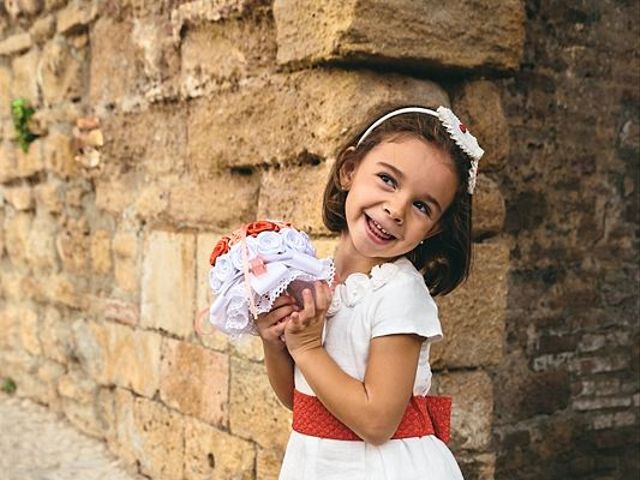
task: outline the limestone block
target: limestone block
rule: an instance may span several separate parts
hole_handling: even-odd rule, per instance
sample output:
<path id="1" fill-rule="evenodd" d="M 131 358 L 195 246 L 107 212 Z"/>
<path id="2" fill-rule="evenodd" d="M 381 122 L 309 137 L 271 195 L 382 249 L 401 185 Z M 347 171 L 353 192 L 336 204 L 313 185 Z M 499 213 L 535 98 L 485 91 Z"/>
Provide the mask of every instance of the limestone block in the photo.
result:
<path id="1" fill-rule="evenodd" d="M 48 270 L 58 268 L 59 262 L 55 241 L 58 230 L 57 222 L 52 216 L 44 212 L 37 212 L 28 236 L 27 243 L 27 252 L 29 264 L 36 269 Z"/>
<path id="2" fill-rule="evenodd" d="M 131 38 L 133 26 L 131 22 L 117 22 L 108 17 L 100 17 L 90 30 L 91 57 L 89 93 L 89 100 L 92 105 L 98 106 L 104 103 L 116 103 L 123 100 L 130 94 L 138 89 L 142 66 L 139 51 L 135 47 Z"/>
<path id="3" fill-rule="evenodd" d="M 84 222 L 73 222 L 69 221 L 58 234 L 56 240 L 56 247 L 64 269 L 70 272 L 78 273 L 82 273 L 86 271 L 90 256 L 89 245 L 89 226 Z"/>
<path id="4" fill-rule="evenodd" d="M 253 443 L 240 439 L 197 420 L 186 416 L 184 420 L 185 436 L 185 480 L 208 480 L 214 478 L 227 479 L 254 480 L 254 471 L 255 453 Z"/>
<path id="5" fill-rule="evenodd" d="M 234 435 L 257 442 L 261 447 L 284 449 L 291 430 L 291 412 L 281 405 L 269 383 L 264 365 L 237 358 L 231 357 L 230 408 L 230 432 Z"/>
<path id="6" fill-rule="evenodd" d="M 40 63 L 38 67 L 38 71 L 41 82 L 42 94 L 45 105 L 55 104 L 62 101 L 79 99 L 83 96 L 88 70 L 85 58 L 86 50 L 72 50 L 66 41 L 60 37 L 56 37 L 45 45 Z"/>
<path id="7" fill-rule="evenodd" d="M 6 38 L 0 42 L 0 56 L 5 55 L 11 55 L 23 52 L 29 49 L 32 45 L 32 41 L 31 37 L 29 33 L 21 33 L 15 34 Z"/>
<path id="8" fill-rule="evenodd" d="M 195 297 L 194 273 L 195 269 L 195 236 L 190 234 L 180 234 L 158 231 L 154 231 L 145 240 L 142 281 L 141 316 L 141 326 L 148 328 L 158 328 L 182 337 L 189 336 L 192 332 L 192 321 L 194 313 Z M 169 276 L 166 272 L 173 272 Z"/>
<path id="9" fill-rule="evenodd" d="M 507 293 L 507 281 L 509 265 L 509 247 L 503 239 L 474 245 L 475 251 L 471 274 L 467 282 L 450 294 L 437 300 L 440 321 L 443 327 L 444 340 L 434 344 L 431 353 L 431 363 L 434 368 L 457 368 L 498 364 L 503 357 L 503 349 Z"/>
<path id="10" fill-rule="evenodd" d="M 43 170 L 42 143 L 42 139 L 37 139 L 30 144 L 27 154 L 25 154 L 19 146 L 11 140 L 5 140 L 0 143 L 0 182 L 5 183 L 17 179 L 31 176 Z"/>
<path id="11" fill-rule="evenodd" d="M 0 65 L 0 104 L 3 108 L 0 108 L 0 118 L 10 118 L 11 114 L 7 107 L 11 102 L 11 93 L 10 86 L 11 82 L 12 74 L 11 70 L 3 65 Z"/>
<path id="12" fill-rule="evenodd" d="M 469 128 L 472 133 L 478 140 L 485 153 L 480 161 L 479 171 L 494 171 L 503 167 L 509 155 L 510 147 L 510 139 L 509 128 L 502 104 L 500 89 L 493 82 L 483 80 L 467 83 L 455 94 L 452 101 L 455 112 Z"/>
<path id="13" fill-rule="evenodd" d="M 228 88 L 245 78 L 258 75 L 268 70 L 276 61 L 275 27 L 270 15 L 255 15 L 248 19 L 236 20 L 222 23 L 206 24 L 206 28 L 190 28 L 181 43 L 181 75 L 180 82 L 181 94 L 186 98 L 199 96 L 221 88 Z"/>
<path id="14" fill-rule="evenodd" d="M 50 275 L 39 275 L 34 286 L 38 290 L 35 294 L 39 296 L 39 301 L 52 303 L 56 305 L 72 307 L 78 309 L 83 309 L 87 308 L 86 290 L 87 286 L 85 280 L 62 273 L 55 273 Z"/>
<path id="15" fill-rule="evenodd" d="M 34 192 L 35 202 L 38 210 L 50 213 L 58 214 L 62 212 L 62 194 L 63 184 L 55 179 L 53 179 L 45 183 L 40 183 L 34 187 Z"/>
<path id="16" fill-rule="evenodd" d="M 130 463 L 138 461 L 141 473 L 155 479 L 162 480 L 171 480 L 183 478 L 184 466 L 184 458 L 185 430 L 183 417 L 178 413 L 168 409 L 160 403 L 140 397 L 134 397 L 128 392 L 118 389 L 116 395 L 117 436 L 114 444 L 110 446 L 118 456 Z"/>
<path id="17" fill-rule="evenodd" d="M 68 178 L 77 175 L 80 170 L 80 164 L 74 160 L 75 154 L 72 144 L 72 140 L 71 136 L 57 131 L 51 131 L 44 140 L 44 162 L 46 169 L 54 173 L 63 178 Z"/>
<path id="18" fill-rule="evenodd" d="M 337 248 L 339 241 L 339 237 L 329 237 L 327 238 L 313 238 L 312 243 L 316 250 L 316 254 L 318 258 L 334 257 L 336 248 Z"/>
<path id="19" fill-rule="evenodd" d="M 220 229 L 234 228 L 255 218 L 257 198 L 260 187 L 260 172 L 253 172 L 248 175 L 232 173 L 222 173 L 208 180 L 198 180 L 186 178 L 172 187 L 169 194 L 169 206 L 168 213 L 173 222 L 198 228 L 206 227 Z"/>
<path id="20" fill-rule="evenodd" d="M 121 175 L 104 178 L 98 178 L 95 180 L 96 200 L 95 198 L 96 207 L 100 209 L 118 216 L 120 215 L 135 202 L 135 197 L 138 190 L 138 181 L 134 175 Z"/>
<path id="21" fill-rule="evenodd" d="M 187 136 L 187 107 L 173 108 L 160 106 L 136 113 L 122 113 L 101 118 L 102 129 L 104 136 L 105 144 L 101 151 L 105 161 L 110 164 L 127 165 L 135 165 L 155 178 L 171 173 L 179 173 L 183 171 L 186 154 Z"/>
<path id="22" fill-rule="evenodd" d="M 264 352 L 261 340 L 259 336 L 246 335 L 236 340 L 230 342 L 232 352 L 237 356 L 253 361 L 258 362 L 264 361 Z"/>
<path id="23" fill-rule="evenodd" d="M 492 180 L 483 174 L 479 174 L 473 196 L 473 217 L 472 234 L 474 238 L 483 237 L 498 234 L 503 230 L 506 212 L 505 200 L 501 193 L 497 184 Z"/>
<path id="24" fill-rule="evenodd" d="M 6 351 L 14 349 L 19 345 L 19 316 L 20 312 L 16 304 L 4 304 L 0 311 L 0 351 Z"/>
<path id="25" fill-rule="evenodd" d="M 22 273 L 24 272 L 22 268 L 15 268 L 11 267 L 7 268 L 3 267 L 2 275 L 0 277 L 0 283 L 4 298 L 13 302 L 20 302 L 27 298 L 32 298 L 37 302 L 36 293 L 36 289 L 33 282 L 33 276 Z"/>
<path id="26" fill-rule="evenodd" d="M 456 457 L 464 477 L 465 478 L 490 479 L 495 479 L 496 454 L 492 453 L 482 453 L 470 454 L 466 451 L 465 454 L 457 456 Z"/>
<path id="27" fill-rule="evenodd" d="M 20 185 L 18 186 L 10 187 L 8 186 L 3 188 L 3 195 L 6 201 L 16 210 L 31 210 L 34 206 L 32 187 L 25 185 Z"/>
<path id="28" fill-rule="evenodd" d="M 153 225 L 155 220 L 162 223 L 162 215 L 168 210 L 170 185 L 177 183 L 176 179 L 163 175 L 163 177 L 152 183 L 145 182 L 139 190 L 133 206 L 135 212 L 138 217 L 145 220 L 148 225 Z"/>
<path id="29" fill-rule="evenodd" d="M 431 82 L 393 74 L 378 74 L 362 70 L 350 71 L 323 69 L 286 74 L 279 74 L 246 82 L 242 90 L 218 94 L 213 98 L 195 100 L 189 113 L 188 132 L 189 145 L 188 156 L 197 171 L 207 173 L 219 167 L 290 163 L 298 160 L 316 164 L 318 158 L 328 158 L 336 153 L 338 147 L 354 134 L 359 122 L 363 122 L 385 105 L 392 103 L 449 104 L 447 94 L 438 86 Z"/>
<path id="30" fill-rule="evenodd" d="M 493 388 L 490 376 L 484 371 L 477 371 L 453 372 L 435 375 L 430 393 L 434 395 L 447 395 L 453 398 L 452 408 L 451 437 L 450 447 L 455 451 L 463 449 L 480 451 L 488 448 L 491 440 L 491 431 L 493 415 Z"/>
<path id="31" fill-rule="evenodd" d="M 140 286 L 140 269 L 139 240 L 136 233 L 130 232 L 117 232 L 113 238 L 112 245 L 114 256 L 114 274 L 117 286 L 124 292 L 135 294 L 139 292 Z"/>
<path id="32" fill-rule="evenodd" d="M 39 48 L 33 48 L 23 55 L 13 58 L 12 62 L 13 76 L 13 80 L 11 86 L 11 94 L 12 98 L 23 97 L 33 105 L 39 105 L 40 101 L 38 89 L 37 77 L 37 69 L 41 56 Z"/>
<path id="33" fill-rule="evenodd" d="M 256 480 L 269 480 L 278 477 L 284 456 L 284 451 L 277 449 L 264 449 L 258 447 L 256 467 Z"/>
<path id="34" fill-rule="evenodd" d="M 71 423 L 82 432 L 95 437 L 101 437 L 104 429 L 103 424 L 99 421 L 97 409 L 96 398 L 98 387 L 94 381 L 87 376 L 84 372 L 77 368 L 71 368 L 64 374 L 59 377 L 57 381 L 57 391 L 61 398 L 61 404 L 62 410 Z"/>
<path id="35" fill-rule="evenodd" d="M 20 327 L 20 336 L 22 348 L 31 355 L 38 356 L 42 354 L 42 348 L 38 336 L 40 326 L 39 323 L 38 314 L 33 310 L 27 307 L 20 309 L 20 314 L 18 319 Z"/>
<path id="36" fill-rule="evenodd" d="M 160 398 L 168 406 L 222 428 L 228 428 L 228 399 L 229 363 L 227 355 L 209 350 L 197 345 L 165 338 L 163 343 L 160 382 Z"/>
<path id="37" fill-rule="evenodd" d="M 112 265 L 110 244 L 111 246 L 111 238 L 110 233 L 106 230 L 98 230 L 92 234 L 90 241 L 91 264 L 94 272 L 102 275 L 107 274 L 111 271 Z"/>
<path id="38" fill-rule="evenodd" d="M 159 386 L 161 336 L 154 332 L 135 330 L 120 324 L 108 322 L 86 322 L 78 321 L 73 324 L 74 337 L 78 356 L 88 372 L 99 383 L 105 385 L 113 384 L 130 389 L 141 395 L 152 397 L 155 393 Z"/>
<path id="39" fill-rule="evenodd" d="M 59 309 L 48 305 L 44 313 L 39 333 L 39 337 L 42 348 L 42 352 L 44 356 L 62 364 L 66 364 L 70 361 L 73 350 L 73 338 L 70 321 L 62 316 Z"/>
<path id="40" fill-rule="evenodd" d="M 72 1 L 68 6 L 57 13 L 57 33 L 74 34 L 87 28 L 87 26 L 97 15 L 98 11 L 97 4 L 94 2 Z"/>
<path id="41" fill-rule="evenodd" d="M 43 43 L 48 39 L 55 33 L 56 25 L 55 17 L 52 15 L 46 15 L 48 16 L 41 17 L 35 20 L 29 31 L 30 35 L 34 42 L 39 44 Z"/>
<path id="42" fill-rule="evenodd" d="M 18 212 L 13 215 L 5 217 L 4 226 L 6 247 L 9 258 L 14 265 L 26 265 L 27 258 L 26 257 L 28 238 L 32 223 L 32 215 L 25 212 Z"/>
<path id="43" fill-rule="evenodd" d="M 354 0 L 325 2 L 278 0 L 272 5 L 277 28 L 278 62 L 282 64 L 317 63 L 337 60 L 393 63 L 425 69 L 469 69 L 481 67 L 500 69 L 517 69 L 523 51 L 525 14 L 522 2 L 518 0 L 509 0 L 501 2 L 486 1 L 470 4 L 461 0 L 444 3 L 432 0 L 417 3 L 409 0 L 380 1 L 376 0 L 358 1 Z"/>
<path id="44" fill-rule="evenodd" d="M 135 326 L 139 324 L 139 304 L 136 302 L 130 302 L 121 300 L 114 298 L 107 298 L 95 303 L 99 313 L 104 315 L 104 319 L 113 320 L 126 325 Z"/>
<path id="45" fill-rule="evenodd" d="M 324 191 L 331 167 L 332 162 L 325 162 L 317 166 L 311 166 L 293 167 L 285 169 L 272 169 L 264 173 L 262 180 L 258 205 L 258 218 L 266 218 L 285 219 L 311 235 L 332 234 L 324 225 L 322 219 L 322 207 Z"/>
<path id="46" fill-rule="evenodd" d="M 196 283 L 196 314 L 202 334 L 198 336 L 203 345 L 218 351 L 225 351 L 229 342 L 227 336 L 214 328 L 211 325 L 208 321 L 208 310 L 214 299 L 212 291 L 209 285 L 208 276 L 211 266 L 209 262 L 210 255 L 215 244 L 224 233 L 218 234 L 204 233 L 197 235 L 197 251 L 196 262 L 197 266 Z"/>

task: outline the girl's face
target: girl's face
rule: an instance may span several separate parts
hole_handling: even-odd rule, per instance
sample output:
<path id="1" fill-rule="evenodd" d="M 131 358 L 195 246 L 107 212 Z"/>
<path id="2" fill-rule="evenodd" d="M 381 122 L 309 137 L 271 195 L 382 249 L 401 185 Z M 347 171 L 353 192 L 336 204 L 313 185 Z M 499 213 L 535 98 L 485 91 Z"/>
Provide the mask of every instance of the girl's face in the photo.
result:
<path id="1" fill-rule="evenodd" d="M 453 163 L 448 154 L 429 142 L 413 137 L 403 137 L 390 141 L 384 141 L 375 147 L 356 165 L 348 159 L 341 169 L 341 184 L 349 190 L 346 200 L 345 210 L 349 236 L 354 248 L 359 254 L 372 260 L 374 264 L 394 259 L 411 251 L 424 239 L 439 232 L 438 222 L 454 198 L 458 183 Z"/>

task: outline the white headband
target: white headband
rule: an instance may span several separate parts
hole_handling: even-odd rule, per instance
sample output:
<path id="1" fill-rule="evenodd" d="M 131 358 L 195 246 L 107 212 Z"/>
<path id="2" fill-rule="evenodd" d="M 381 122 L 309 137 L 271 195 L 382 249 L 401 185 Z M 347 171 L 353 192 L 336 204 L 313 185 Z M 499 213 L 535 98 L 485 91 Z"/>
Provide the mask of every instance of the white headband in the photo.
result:
<path id="1" fill-rule="evenodd" d="M 439 106 L 436 111 L 430 109 L 419 107 L 406 107 L 395 110 L 383 116 L 374 122 L 363 134 L 357 142 L 358 147 L 363 141 L 372 131 L 389 118 L 406 113 L 423 113 L 437 117 L 441 122 L 457 145 L 471 158 L 471 167 L 469 173 L 468 186 L 467 190 L 469 194 L 473 193 L 475 187 L 479 160 L 483 156 L 484 151 L 479 145 L 476 138 L 469 132 L 467 128 L 457 117 L 451 110 L 443 106 Z"/>

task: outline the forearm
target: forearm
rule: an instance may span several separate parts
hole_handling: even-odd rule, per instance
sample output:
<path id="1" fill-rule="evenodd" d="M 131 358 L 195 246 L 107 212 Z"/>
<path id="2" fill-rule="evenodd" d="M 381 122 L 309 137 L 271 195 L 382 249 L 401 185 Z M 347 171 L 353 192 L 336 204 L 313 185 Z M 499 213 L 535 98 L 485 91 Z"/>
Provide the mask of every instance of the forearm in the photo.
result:
<path id="1" fill-rule="evenodd" d="M 367 442 L 374 444 L 380 444 L 387 440 L 392 435 L 400 421 L 401 416 L 394 415 L 390 416 L 388 406 L 376 396 L 366 384 L 352 377 L 343 371 L 328 354 L 324 348 L 317 348 L 306 352 L 296 357 L 296 363 L 309 385 L 323 405 L 337 418 Z"/>
<path id="2" fill-rule="evenodd" d="M 284 406 L 291 410 L 293 409 L 294 370 L 294 365 L 293 360 L 286 348 L 287 347 L 280 348 L 263 342 L 263 346 L 265 357 L 265 364 L 270 384 L 277 396 Z"/>

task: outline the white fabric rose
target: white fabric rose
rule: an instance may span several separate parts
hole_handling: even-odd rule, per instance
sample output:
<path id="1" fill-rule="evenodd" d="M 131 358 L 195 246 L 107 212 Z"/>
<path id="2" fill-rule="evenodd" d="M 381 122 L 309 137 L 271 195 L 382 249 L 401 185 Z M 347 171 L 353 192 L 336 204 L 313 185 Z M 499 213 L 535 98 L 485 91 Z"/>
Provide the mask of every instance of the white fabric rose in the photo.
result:
<path id="1" fill-rule="evenodd" d="M 301 253 L 306 253 L 307 249 L 307 239 L 303 233 L 297 231 L 290 228 L 283 228 L 280 232 L 284 240 L 284 242 L 287 247 L 288 248 Z"/>
<path id="2" fill-rule="evenodd" d="M 265 231 L 258 234 L 257 239 L 257 253 L 264 255 L 273 255 L 278 253 L 283 250 L 283 241 L 281 236 L 277 232 L 271 231 Z"/>
<path id="3" fill-rule="evenodd" d="M 216 275 L 213 266 L 209 271 L 209 282 L 210 286 L 215 294 L 221 293 L 220 292 L 221 288 L 223 284 L 220 280 Z"/>
<path id="4" fill-rule="evenodd" d="M 235 273 L 235 269 L 228 254 L 226 254 L 217 258 L 213 271 L 216 278 L 223 284 L 227 281 L 233 278 Z"/>
<path id="5" fill-rule="evenodd" d="M 229 253 L 233 266 L 239 271 L 243 271 L 243 264 L 244 260 L 242 248 L 243 249 L 242 242 L 237 242 L 231 249 Z M 255 238 L 251 237 L 247 237 L 246 241 L 248 257 L 249 261 L 254 258 L 257 254 Z"/>

